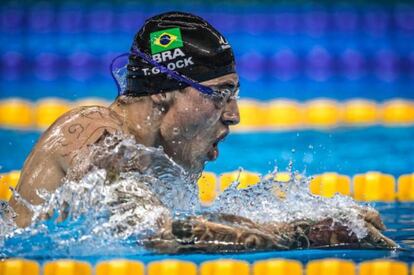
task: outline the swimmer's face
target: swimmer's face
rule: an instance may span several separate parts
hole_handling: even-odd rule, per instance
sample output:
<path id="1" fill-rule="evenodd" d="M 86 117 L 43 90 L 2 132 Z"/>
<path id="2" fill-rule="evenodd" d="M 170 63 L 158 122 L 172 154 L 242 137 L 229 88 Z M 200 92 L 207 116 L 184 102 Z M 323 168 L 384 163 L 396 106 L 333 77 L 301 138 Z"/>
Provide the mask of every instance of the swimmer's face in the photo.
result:
<path id="1" fill-rule="evenodd" d="M 162 144 L 167 154 L 171 156 L 175 161 L 194 172 L 201 172 L 206 161 L 211 160 L 215 160 L 218 156 L 218 143 L 224 139 L 229 132 L 229 126 L 238 124 L 240 119 L 236 96 L 229 96 L 222 99 L 209 97 L 201 93 L 197 90 L 191 87 L 187 87 L 183 92 L 176 93 L 175 99 L 162 121 L 160 127 L 160 131 L 162 139 Z M 203 85 L 220 89 L 234 89 L 239 86 L 237 74 L 230 74 L 221 77 L 202 82 Z"/>

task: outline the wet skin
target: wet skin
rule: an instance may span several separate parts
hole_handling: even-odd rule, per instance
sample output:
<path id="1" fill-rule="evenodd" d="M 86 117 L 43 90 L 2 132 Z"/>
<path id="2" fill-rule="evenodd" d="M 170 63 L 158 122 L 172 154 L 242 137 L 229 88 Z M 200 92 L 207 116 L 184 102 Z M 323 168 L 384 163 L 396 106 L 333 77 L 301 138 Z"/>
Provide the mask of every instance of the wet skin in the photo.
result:
<path id="1" fill-rule="evenodd" d="M 119 132 L 128 135 L 133 135 L 137 142 L 149 146 L 163 146 L 166 153 L 185 168 L 195 173 L 202 171 L 205 161 L 216 157 L 216 144 L 229 133 L 229 125 L 236 125 L 239 121 L 239 115 L 237 103 L 234 97 L 225 98 L 220 102 L 210 99 L 193 88 L 189 87 L 183 90 L 170 93 L 151 95 L 126 103 L 118 99 L 109 107 L 85 107 L 77 108 L 65 114 L 45 131 L 24 163 L 17 189 L 22 198 L 35 205 L 43 203 L 36 193 L 36 189 L 45 189 L 49 191 L 53 191 L 60 186 L 62 180 L 70 170 L 73 178 L 80 178 L 88 171 L 89 165 L 84 160 L 88 156 L 91 145 L 98 141 L 103 134 Z M 18 226 L 25 227 L 31 223 L 31 212 L 13 197 L 10 203 L 17 215 L 15 220 Z M 238 86 L 238 75 L 230 74 L 201 83 L 207 86 L 226 87 L 230 85 L 234 87 Z"/>

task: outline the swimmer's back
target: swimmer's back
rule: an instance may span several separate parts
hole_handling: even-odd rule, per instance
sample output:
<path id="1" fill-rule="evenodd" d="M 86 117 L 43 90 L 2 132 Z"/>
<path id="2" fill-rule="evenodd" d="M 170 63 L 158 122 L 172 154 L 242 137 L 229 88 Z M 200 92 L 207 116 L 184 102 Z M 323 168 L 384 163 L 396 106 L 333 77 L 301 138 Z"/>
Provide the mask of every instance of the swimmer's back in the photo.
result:
<path id="1" fill-rule="evenodd" d="M 109 108 L 98 106 L 91 106 L 89 107 L 78 107 L 66 113 L 56 120 L 42 135 L 25 162 L 21 174 L 19 182 L 17 186 L 17 190 L 22 197 L 33 204 L 38 204 L 43 201 L 36 195 L 36 189 L 45 189 L 51 191 L 55 190 L 60 185 L 62 178 L 66 175 L 67 171 L 75 165 L 77 161 L 83 158 L 88 152 L 89 146 L 94 143 L 105 133 L 110 133 L 121 132 L 127 134 L 128 130 L 121 117 Z M 18 214 L 16 221 L 19 226 L 25 226 L 30 222 L 26 219 L 31 216 L 27 209 L 12 198 L 11 205 Z"/>

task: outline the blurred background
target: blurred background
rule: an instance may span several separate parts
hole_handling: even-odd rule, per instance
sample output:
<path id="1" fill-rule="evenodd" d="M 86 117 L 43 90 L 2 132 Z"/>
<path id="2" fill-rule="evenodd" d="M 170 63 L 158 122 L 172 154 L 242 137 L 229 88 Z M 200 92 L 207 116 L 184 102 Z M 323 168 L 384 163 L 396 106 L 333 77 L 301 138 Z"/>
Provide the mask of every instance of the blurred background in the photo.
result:
<path id="1" fill-rule="evenodd" d="M 228 38 L 236 54 L 238 71 L 241 77 L 241 97 L 264 100 L 283 97 L 300 100 L 306 100 L 316 97 L 327 97 L 341 100 L 358 97 L 373 99 L 379 101 L 394 97 L 414 98 L 414 3 L 398 1 L 323 1 L 319 2 L 303 1 L 190 1 L 176 0 L 168 1 L 0 1 L 0 98 L 21 97 L 33 100 L 49 96 L 73 99 L 96 96 L 111 100 L 116 96 L 116 89 L 109 72 L 110 60 L 119 54 L 128 51 L 134 35 L 139 29 L 146 18 L 161 12 L 176 10 L 191 12 L 205 18 Z"/>
<path id="2" fill-rule="evenodd" d="M 231 136 L 220 146 L 221 156 L 216 162 L 208 164 L 207 169 L 216 172 L 224 172 L 243 167 L 254 171 L 265 172 L 277 166 L 284 170 L 292 160 L 297 169 L 313 174 L 328 171 L 335 171 L 349 175 L 374 170 L 398 175 L 412 171 L 414 166 L 414 128 L 334 128 L 344 123 L 341 113 L 344 106 L 350 110 L 355 106 L 356 121 L 345 121 L 345 126 L 361 126 L 382 123 L 393 125 L 414 123 L 414 100 L 388 106 L 382 116 L 382 103 L 397 98 L 414 99 L 414 2 L 404 1 L 214 1 L 181 0 L 161 1 L 94 1 L 65 0 L 61 1 L 0 1 L 0 103 L 9 98 L 23 98 L 24 102 L 8 103 L 0 108 L 0 126 L 9 125 L 12 129 L 0 129 L 0 173 L 21 168 L 24 160 L 44 129 L 69 107 L 67 102 L 38 104 L 39 100 L 51 97 L 63 98 L 73 103 L 85 98 L 98 97 L 110 102 L 118 95 L 108 67 L 114 57 L 129 50 L 134 35 L 141 27 L 145 19 L 162 12 L 176 10 L 190 12 L 205 18 L 228 38 L 236 54 L 238 72 L 241 78 L 241 99 L 256 99 L 254 104 L 241 106 L 242 124 L 262 125 L 270 122 L 275 127 L 278 119 L 298 127 L 315 125 L 318 130 L 244 134 Z M 293 104 L 263 106 L 257 103 L 285 98 L 304 103 L 304 107 Z M 325 97 L 336 101 L 309 108 L 308 100 Z M 370 101 L 361 105 L 346 105 L 349 99 L 362 98 Z M 15 125 L 20 126 L 20 130 L 13 129 Z"/>

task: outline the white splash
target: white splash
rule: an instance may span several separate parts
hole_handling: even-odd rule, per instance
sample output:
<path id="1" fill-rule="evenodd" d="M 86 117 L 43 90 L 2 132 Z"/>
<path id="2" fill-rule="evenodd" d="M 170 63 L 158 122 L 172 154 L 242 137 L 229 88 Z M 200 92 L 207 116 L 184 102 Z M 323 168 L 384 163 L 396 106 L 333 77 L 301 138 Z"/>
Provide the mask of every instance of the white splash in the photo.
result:
<path id="1" fill-rule="evenodd" d="M 238 182 L 233 183 L 210 207 L 203 207 L 199 204 L 196 180 L 196 176 L 187 173 L 164 153 L 162 148 L 151 148 L 138 144 L 131 138 L 122 137 L 121 142 L 112 147 L 116 138 L 108 137 L 103 146 L 96 146 L 95 150 L 103 157 L 112 158 L 121 155 L 117 160 L 126 163 L 133 161 L 142 161 L 146 163 L 145 168 L 140 171 L 128 172 L 117 172 L 117 177 L 109 180 L 107 176 L 115 171 L 107 171 L 103 169 L 94 169 L 77 182 L 65 180 L 55 192 L 51 193 L 44 190 L 37 190 L 38 194 L 46 202 L 36 206 L 26 202 L 15 193 L 16 198 L 27 205 L 34 213 L 31 226 L 24 229 L 18 228 L 12 223 L 13 212 L 5 202 L 1 205 L 0 218 L 0 256 L 35 256 L 42 255 L 47 251 L 49 257 L 68 257 L 73 256 L 118 254 L 125 255 L 145 252 L 139 241 L 157 231 L 162 226 L 164 219 L 185 215 L 199 214 L 203 212 L 225 213 L 243 216 L 257 222 L 290 222 L 303 219 L 312 220 L 322 220 L 328 217 L 348 226 L 360 238 L 366 237 L 367 231 L 357 209 L 358 204 L 349 197 L 337 195 L 330 199 L 312 195 L 309 190 L 309 177 L 292 173 L 290 182 L 278 182 L 273 180 L 277 172 L 264 176 L 259 184 L 243 190 L 237 189 Z M 285 195 L 283 199 L 275 195 L 275 187 Z M 44 220 L 46 215 L 51 218 Z"/>
<path id="2" fill-rule="evenodd" d="M 309 187 L 311 178 L 301 174 L 291 172 L 289 181 L 285 182 L 280 182 L 275 180 L 278 172 L 276 171 L 270 174 L 263 176 L 258 184 L 249 187 L 245 189 L 237 189 L 240 182 L 236 181 L 218 197 L 210 208 L 210 212 L 234 214 L 245 217 L 259 223 L 278 222 L 283 222 L 287 223 L 302 220 L 320 221 L 331 217 L 333 220 L 349 227 L 356 236 L 360 239 L 364 238 L 367 234 L 365 223 L 358 210 L 361 206 L 350 197 L 337 194 L 331 198 L 323 197 L 311 194 Z"/>

